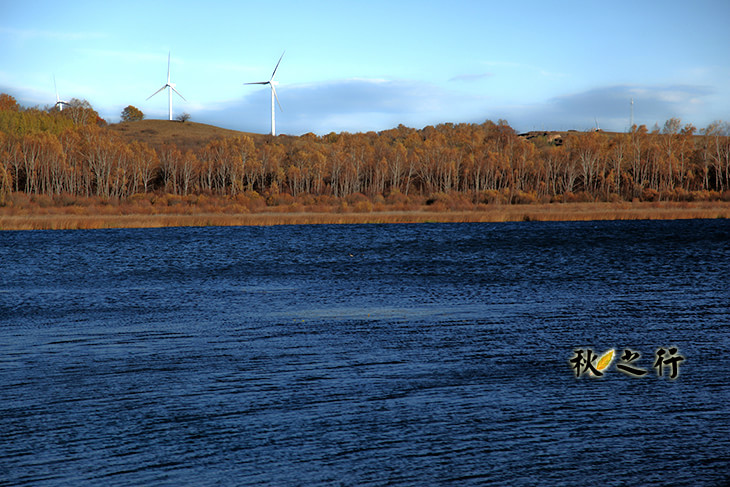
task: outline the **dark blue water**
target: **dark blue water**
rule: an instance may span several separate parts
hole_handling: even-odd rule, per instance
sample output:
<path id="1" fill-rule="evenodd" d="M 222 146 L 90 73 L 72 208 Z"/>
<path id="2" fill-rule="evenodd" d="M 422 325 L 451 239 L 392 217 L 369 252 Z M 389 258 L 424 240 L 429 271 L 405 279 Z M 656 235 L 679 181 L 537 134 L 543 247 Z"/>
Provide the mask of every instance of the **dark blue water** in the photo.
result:
<path id="1" fill-rule="evenodd" d="M 0 233 L 0 485 L 726 485 L 730 477 L 730 221 L 300 226 Z M 622 353 L 626 347 L 642 355 L 635 365 L 649 371 L 643 378 L 623 374 L 612 364 L 602 378 L 576 377 L 569 363 L 576 349 Z M 656 349 L 674 346 L 684 359 L 674 381 L 652 369 Z"/>

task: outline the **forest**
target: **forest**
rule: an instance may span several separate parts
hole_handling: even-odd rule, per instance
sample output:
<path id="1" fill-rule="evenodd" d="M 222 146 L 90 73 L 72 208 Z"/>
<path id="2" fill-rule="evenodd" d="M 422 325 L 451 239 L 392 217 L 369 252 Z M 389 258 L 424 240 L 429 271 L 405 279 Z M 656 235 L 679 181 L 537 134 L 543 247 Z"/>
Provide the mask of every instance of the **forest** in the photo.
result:
<path id="1" fill-rule="evenodd" d="M 195 149 L 170 143 L 156 144 L 123 138 L 108 125 L 87 102 L 77 102 L 62 110 L 21 107 L 12 96 L 0 93 L 0 206 L 12 206 L 32 198 L 57 206 L 70 205 L 79 197 L 111 202 L 130 201 L 232 199 L 248 210 L 284 205 L 331 208 L 346 206 L 355 212 L 392 207 L 406 208 L 413 202 L 444 210 L 481 208 L 485 205 L 571 202 L 670 201 L 730 201 L 730 123 L 718 121 L 700 130 L 673 117 L 661 127 L 634 126 L 628 133 L 576 132 L 519 134 L 503 120 L 478 124 L 443 124 L 416 129 L 403 126 L 379 132 L 270 137 L 246 134 L 211 139 Z"/>

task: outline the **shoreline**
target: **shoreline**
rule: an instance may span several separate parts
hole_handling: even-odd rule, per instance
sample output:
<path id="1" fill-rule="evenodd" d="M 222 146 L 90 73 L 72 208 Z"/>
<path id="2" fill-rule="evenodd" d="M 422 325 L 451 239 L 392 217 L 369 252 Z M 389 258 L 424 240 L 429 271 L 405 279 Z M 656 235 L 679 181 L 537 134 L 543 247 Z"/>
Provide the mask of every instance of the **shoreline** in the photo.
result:
<path id="1" fill-rule="evenodd" d="M 127 228 L 150 228 L 196 226 L 260 226 L 314 224 L 370 224 L 484 222 L 634 220 L 730 219 L 730 202 L 714 201 L 704 202 L 562 203 L 490 206 L 485 209 L 432 211 L 425 207 L 413 210 L 386 209 L 382 211 L 360 212 L 346 212 L 300 211 L 296 212 L 264 211 L 245 213 L 218 213 L 192 210 L 184 213 L 114 213 L 110 214 L 94 212 L 92 208 L 76 208 L 74 213 L 69 213 L 63 208 L 44 208 L 42 212 L 24 211 L 16 213 L 0 207 L 0 231 L 25 230 L 53 230 Z"/>

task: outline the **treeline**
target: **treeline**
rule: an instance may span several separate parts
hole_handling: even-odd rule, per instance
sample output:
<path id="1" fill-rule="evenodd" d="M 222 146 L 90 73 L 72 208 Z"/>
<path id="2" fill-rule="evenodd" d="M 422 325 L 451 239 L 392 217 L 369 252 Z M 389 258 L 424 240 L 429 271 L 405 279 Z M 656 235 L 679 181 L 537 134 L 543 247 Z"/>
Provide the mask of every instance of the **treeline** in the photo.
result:
<path id="1" fill-rule="evenodd" d="M 680 200 L 730 199 L 730 124 L 718 121 L 700 131 L 673 118 L 650 132 L 645 126 L 633 127 L 630 133 L 570 132 L 557 139 L 546 134 L 528 139 L 517 134 L 505 121 L 431 126 L 418 130 L 402 126 L 377 133 L 332 133 L 324 136 L 270 137 L 253 138 L 245 135 L 211 141 L 199 150 L 182 150 L 174 145 L 153 146 L 139 141 L 127 142 L 111 131 L 85 101 L 63 110 L 22 109 L 9 94 L 0 97 L 0 205 L 12 192 L 51 196 L 62 195 L 125 198 L 147 193 L 223 196 L 259 195 L 273 205 L 279 200 L 316 197 L 343 198 L 355 195 L 376 199 L 421 196 L 431 201 L 460 199 L 474 203 L 527 203 L 561 201 Z"/>

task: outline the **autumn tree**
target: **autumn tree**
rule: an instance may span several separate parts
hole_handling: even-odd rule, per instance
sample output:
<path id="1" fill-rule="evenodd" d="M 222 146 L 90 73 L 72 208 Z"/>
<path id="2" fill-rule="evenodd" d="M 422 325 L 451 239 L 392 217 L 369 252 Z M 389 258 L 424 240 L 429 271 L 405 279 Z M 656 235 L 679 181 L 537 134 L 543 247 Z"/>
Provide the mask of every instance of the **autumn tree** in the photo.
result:
<path id="1" fill-rule="evenodd" d="M 12 184 L 11 177 L 8 170 L 4 164 L 0 161 L 0 206 L 6 205 L 5 204 L 7 197 L 10 193 L 12 188 Z"/>
<path id="2" fill-rule="evenodd" d="M 230 194 L 235 195 L 244 191 L 253 189 L 253 184 L 256 178 L 254 159 L 256 155 L 255 146 L 252 138 L 248 136 L 245 135 L 227 139 L 225 144 L 224 167 L 221 168 L 224 180 L 228 182 Z"/>
<path id="3" fill-rule="evenodd" d="M 585 133 L 573 135 L 567 138 L 566 145 L 573 158 L 577 161 L 581 171 L 583 186 L 583 190 L 590 194 L 594 193 L 596 189 L 597 180 L 601 175 L 602 149 L 603 135 L 596 131 L 592 131 Z"/>
<path id="4" fill-rule="evenodd" d="M 117 148 L 117 163 L 112 174 L 111 183 L 111 195 L 118 198 L 125 198 L 131 196 L 134 192 L 132 185 L 133 176 L 135 171 L 133 154 L 129 144 L 125 144 L 117 140 L 115 144 Z"/>
<path id="5" fill-rule="evenodd" d="M 708 126 L 704 131 L 707 146 L 706 155 L 709 167 L 711 167 L 714 175 L 715 188 L 720 191 L 730 188 L 730 122 L 715 121 Z"/>
<path id="6" fill-rule="evenodd" d="M 1 92 L 0 97 L 0 111 L 7 111 L 16 112 L 20 111 L 20 107 L 15 98 L 10 95 Z"/>
<path id="7" fill-rule="evenodd" d="M 102 126 L 106 124 L 104 121 L 92 107 L 90 103 L 86 100 L 80 100 L 73 97 L 68 104 L 70 106 L 59 113 L 66 117 L 70 118 L 76 126 L 87 125 L 97 125 Z"/>
<path id="8" fill-rule="evenodd" d="M 179 194 L 181 179 L 181 174 L 180 167 L 183 160 L 183 154 L 176 146 L 169 144 L 165 144 L 158 152 L 160 164 L 160 171 L 165 191 L 174 194 Z"/>
<path id="9" fill-rule="evenodd" d="M 129 104 L 121 113 L 121 122 L 131 122 L 143 120 L 145 116 L 142 111 L 135 107 Z"/>
<path id="10" fill-rule="evenodd" d="M 8 158 L 7 150 L 10 146 L 7 142 L 8 136 L 2 132 L 0 132 L 0 206 L 4 205 L 7 197 L 12 192 L 12 183 L 10 170 L 6 162 Z"/>
<path id="11" fill-rule="evenodd" d="M 113 184 L 121 160 L 120 153 L 122 146 L 109 132 L 94 126 L 87 126 L 82 132 L 82 159 L 86 165 L 82 169 L 88 193 L 94 193 L 98 196 L 110 197 L 114 189 Z"/>
<path id="12" fill-rule="evenodd" d="M 647 127 L 644 125 L 638 126 L 634 125 L 630 134 L 630 143 L 628 157 L 630 168 L 629 174 L 631 182 L 631 199 L 641 195 L 643 189 L 647 183 L 648 177 L 646 160 L 649 143 L 649 135 Z"/>
<path id="13" fill-rule="evenodd" d="M 40 155 L 38 172 L 37 176 L 38 180 L 38 189 L 41 194 L 59 195 L 63 189 L 64 172 L 66 171 L 66 157 L 58 137 L 48 133 L 37 134 L 41 137 L 40 144 Z"/>
<path id="14" fill-rule="evenodd" d="M 282 168 L 282 162 L 285 156 L 285 151 L 281 144 L 275 144 L 268 141 L 258 148 L 257 162 L 256 166 L 257 174 L 257 185 L 258 191 L 262 193 L 267 190 L 273 194 L 278 193 L 284 176 L 284 172 Z"/>
<path id="15" fill-rule="evenodd" d="M 662 132 L 664 136 L 659 138 L 659 149 L 662 153 L 658 160 L 658 169 L 660 177 L 658 190 L 663 191 L 674 190 L 675 180 L 675 175 L 678 164 L 677 152 L 680 138 L 679 134 L 681 126 L 681 120 L 678 118 L 671 118 L 665 122 Z"/>
<path id="16" fill-rule="evenodd" d="M 157 153 L 145 142 L 134 141 L 129 145 L 131 154 L 131 162 L 133 171 L 131 176 L 130 187 L 130 191 L 133 193 L 141 192 L 146 194 L 152 187 L 152 183 L 159 168 L 159 159 Z"/>
<path id="17" fill-rule="evenodd" d="M 608 173 L 606 180 L 606 187 L 608 192 L 619 195 L 622 195 L 622 184 L 627 179 L 624 174 L 625 163 L 628 157 L 630 138 L 629 134 L 617 134 L 610 142 L 607 149 L 608 153 L 607 157 Z"/>
<path id="18" fill-rule="evenodd" d="M 178 168 L 179 175 L 178 179 L 179 183 L 179 191 L 184 197 L 190 193 L 195 189 L 195 184 L 197 179 L 197 173 L 199 169 L 199 161 L 196 155 L 192 150 L 187 150 L 183 156 L 181 163 Z"/>
<path id="19" fill-rule="evenodd" d="M 201 150 L 199 158 L 200 165 L 199 176 L 199 184 L 202 190 L 211 193 L 221 189 L 225 181 L 219 181 L 218 173 L 222 172 L 218 169 L 224 164 L 225 152 L 225 142 L 221 139 L 213 139 Z"/>
<path id="20" fill-rule="evenodd" d="M 541 159 L 543 163 L 543 169 L 545 177 L 546 190 L 549 195 L 556 196 L 572 190 L 572 187 L 568 188 L 568 182 L 564 179 L 565 167 L 567 163 L 567 152 L 563 147 L 549 146 L 543 149 L 541 153 Z"/>

